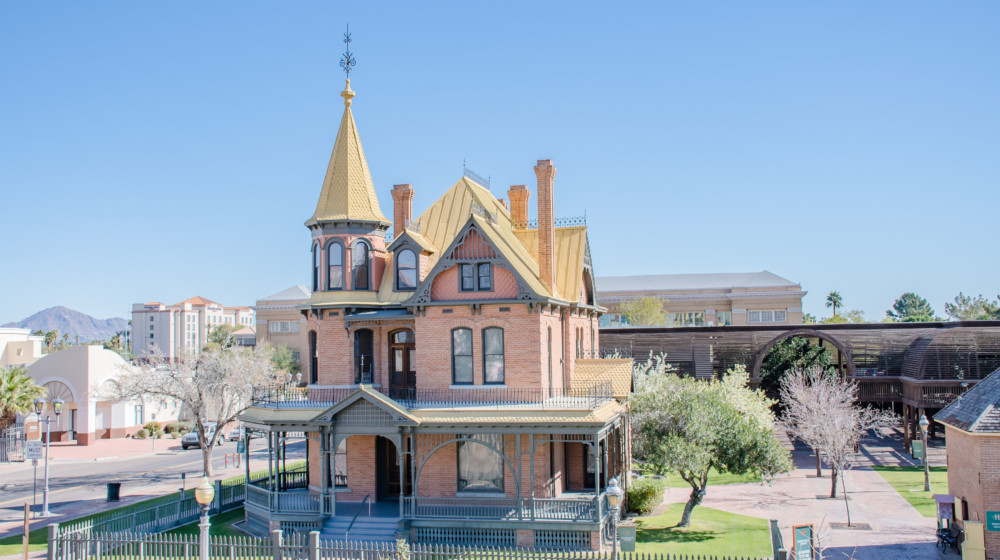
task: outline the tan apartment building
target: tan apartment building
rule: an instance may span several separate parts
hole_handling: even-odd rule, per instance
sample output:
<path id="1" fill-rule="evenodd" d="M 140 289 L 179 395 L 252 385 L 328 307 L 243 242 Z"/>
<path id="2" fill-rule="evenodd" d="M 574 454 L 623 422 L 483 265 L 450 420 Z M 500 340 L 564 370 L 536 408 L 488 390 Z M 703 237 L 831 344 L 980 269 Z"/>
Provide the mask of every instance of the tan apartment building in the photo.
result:
<path id="1" fill-rule="evenodd" d="M 802 299 L 806 294 L 798 284 L 765 270 L 759 272 L 649 275 L 597 277 L 598 303 L 609 310 L 601 319 L 601 326 L 608 328 L 651 325 L 630 325 L 618 310 L 620 303 L 627 300 L 645 297 L 656 297 L 662 301 L 664 316 L 661 326 L 674 327 L 802 324 Z"/>
<path id="2" fill-rule="evenodd" d="M 169 359 L 176 359 L 181 356 L 197 354 L 207 344 L 209 333 L 218 326 L 225 324 L 240 328 L 253 326 L 255 322 L 253 312 L 249 307 L 228 307 L 200 296 L 196 296 L 173 305 L 166 305 L 159 302 L 133 304 L 131 328 L 132 353 L 137 356 L 149 355 L 156 349 Z"/>
<path id="3" fill-rule="evenodd" d="M 316 371 L 307 369 L 308 364 L 303 362 L 309 358 L 306 351 L 307 345 L 306 330 L 304 326 L 306 319 L 301 310 L 308 307 L 311 292 L 305 286 L 296 285 L 258 300 L 252 308 L 256 317 L 256 336 L 258 344 L 268 344 L 275 348 L 285 346 L 291 350 L 295 359 L 300 363 L 303 371 Z"/>

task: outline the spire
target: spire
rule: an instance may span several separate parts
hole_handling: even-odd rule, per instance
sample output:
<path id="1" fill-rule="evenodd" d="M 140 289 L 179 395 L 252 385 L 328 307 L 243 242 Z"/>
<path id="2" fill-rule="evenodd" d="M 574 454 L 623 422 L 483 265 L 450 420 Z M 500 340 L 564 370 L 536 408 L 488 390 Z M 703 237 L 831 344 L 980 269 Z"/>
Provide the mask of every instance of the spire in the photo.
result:
<path id="1" fill-rule="evenodd" d="M 379 222 L 387 226 L 391 224 L 381 212 L 360 139 L 351 109 L 352 100 L 355 95 L 348 76 L 345 89 L 340 95 L 344 98 L 345 107 L 328 168 L 314 215 L 306 223 L 307 227 L 325 221 Z M 344 43 L 348 45 L 340 65 L 348 74 L 356 62 L 349 50 L 350 32 L 345 35 Z"/>

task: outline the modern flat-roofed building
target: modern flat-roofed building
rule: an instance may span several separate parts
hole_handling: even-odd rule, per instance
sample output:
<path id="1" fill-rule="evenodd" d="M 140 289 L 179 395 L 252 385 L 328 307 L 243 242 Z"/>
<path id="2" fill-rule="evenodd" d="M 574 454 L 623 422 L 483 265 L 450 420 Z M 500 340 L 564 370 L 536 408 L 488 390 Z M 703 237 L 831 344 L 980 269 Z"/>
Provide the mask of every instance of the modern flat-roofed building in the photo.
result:
<path id="1" fill-rule="evenodd" d="M 30 329 L 5 327 L 0 329 L 0 367 L 28 366 L 42 356 L 41 345 L 43 340 L 43 336 L 32 335 Z"/>
<path id="2" fill-rule="evenodd" d="M 618 310 L 622 301 L 644 297 L 657 297 L 663 302 L 664 322 L 660 326 L 711 326 L 787 324 L 802 324 L 802 299 L 806 294 L 798 284 L 765 270 L 759 272 L 739 273 L 674 274 L 600 277 L 597 281 L 599 292 L 598 303 L 609 310 L 601 319 L 601 327 L 654 326 L 650 325 L 630 325 Z"/>
<path id="3" fill-rule="evenodd" d="M 155 349 L 163 354 L 164 358 L 171 359 L 198 354 L 208 341 L 208 336 L 215 327 L 225 324 L 234 326 L 238 329 L 255 325 L 253 311 L 248 307 L 228 307 L 200 296 L 196 296 L 173 305 L 166 305 L 159 302 L 133 304 L 131 329 L 132 353 L 137 356 L 149 355 Z"/>

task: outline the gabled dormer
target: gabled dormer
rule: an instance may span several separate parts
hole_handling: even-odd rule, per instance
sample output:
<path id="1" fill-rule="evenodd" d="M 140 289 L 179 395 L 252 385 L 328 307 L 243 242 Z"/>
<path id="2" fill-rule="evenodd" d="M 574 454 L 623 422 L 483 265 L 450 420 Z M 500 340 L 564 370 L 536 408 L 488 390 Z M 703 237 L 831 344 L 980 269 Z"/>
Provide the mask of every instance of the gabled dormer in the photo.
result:
<path id="1" fill-rule="evenodd" d="M 392 275 L 393 289 L 398 292 L 409 291 L 414 291 L 427 274 L 429 258 L 437 251 L 433 244 L 417 232 L 414 227 L 404 229 L 400 235 L 396 237 L 387 249 L 390 254 L 393 268 Z"/>

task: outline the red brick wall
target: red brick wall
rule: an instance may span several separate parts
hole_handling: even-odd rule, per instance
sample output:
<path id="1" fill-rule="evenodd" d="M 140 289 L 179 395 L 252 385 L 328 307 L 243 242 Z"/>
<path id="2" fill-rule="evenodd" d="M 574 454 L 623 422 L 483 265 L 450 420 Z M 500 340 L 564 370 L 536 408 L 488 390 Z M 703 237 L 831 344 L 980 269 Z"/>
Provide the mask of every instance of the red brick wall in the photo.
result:
<path id="1" fill-rule="evenodd" d="M 1000 511 L 1000 435 L 973 435 L 946 425 L 946 450 L 949 493 L 962 500 L 968 502 L 969 520 L 985 523 L 985 511 Z M 1000 560 L 1000 532 L 985 531 L 986 555 L 989 560 Z M 956 503 L 956 518 L 961 525 L 962 510 L 960 505 Z"/>
<path id="2" fill-rule="evenodd" d="M 583 489 L 584 483 L 584 465 L 583 461 L 584 447 L 583 443 L 571 443 L 565 444 L 565 453 L 567 488 L 568 491 L 579 491 Z"/>
<path id="3" fill-rule="evenodd" d="M 360 502 L 369 493 L 374 501 L 376 492 L 375 443 L 376 436 L 349 436 L 347 440 L 347 454 L 348 476 L 347 482 L 350 492 L 337 492 L 336 497 L 337 501 L 352 502 Z"/>
<path id="4" fill-rule="evenodd" d="M 473 315 L 469 307 L 464 305 L 449 307 L 429 307 L 425 316 L 416 317 L 417 388 L 448 388 L 452 383 L 452 360 L 451 333 L 453 328 L 466 327 L 473 330 L 473 341 L 474 385 L 483 385 L 482 338 L 481 329 L 494 326 L 504 328 L 505 360 L 505 384 L 510 387 L 541 387 L 538 359 L 539 351 L 538 326 L 540 322 L 540 315 L 529 312 L 526 305 L 513 304 L 501 306 L 509 308 L 510 312 L 499 312 L 500 305 L 484 305 L 481 314 Z M 443 313 L 447 308 L 452 313 Z"/>
<path id="5" fill-rule="evenodd" d="M 431 300 L 436 301 L 503 299 L 516 299 L 517 295 L 516 279 L 509 271 L 499 266 L 493 266 L 493 291 L 489 292 L 473 291 L 459 291 L 459 266 L 454 266 L 441 272 L 434 278 L 431 293 Z"/>

